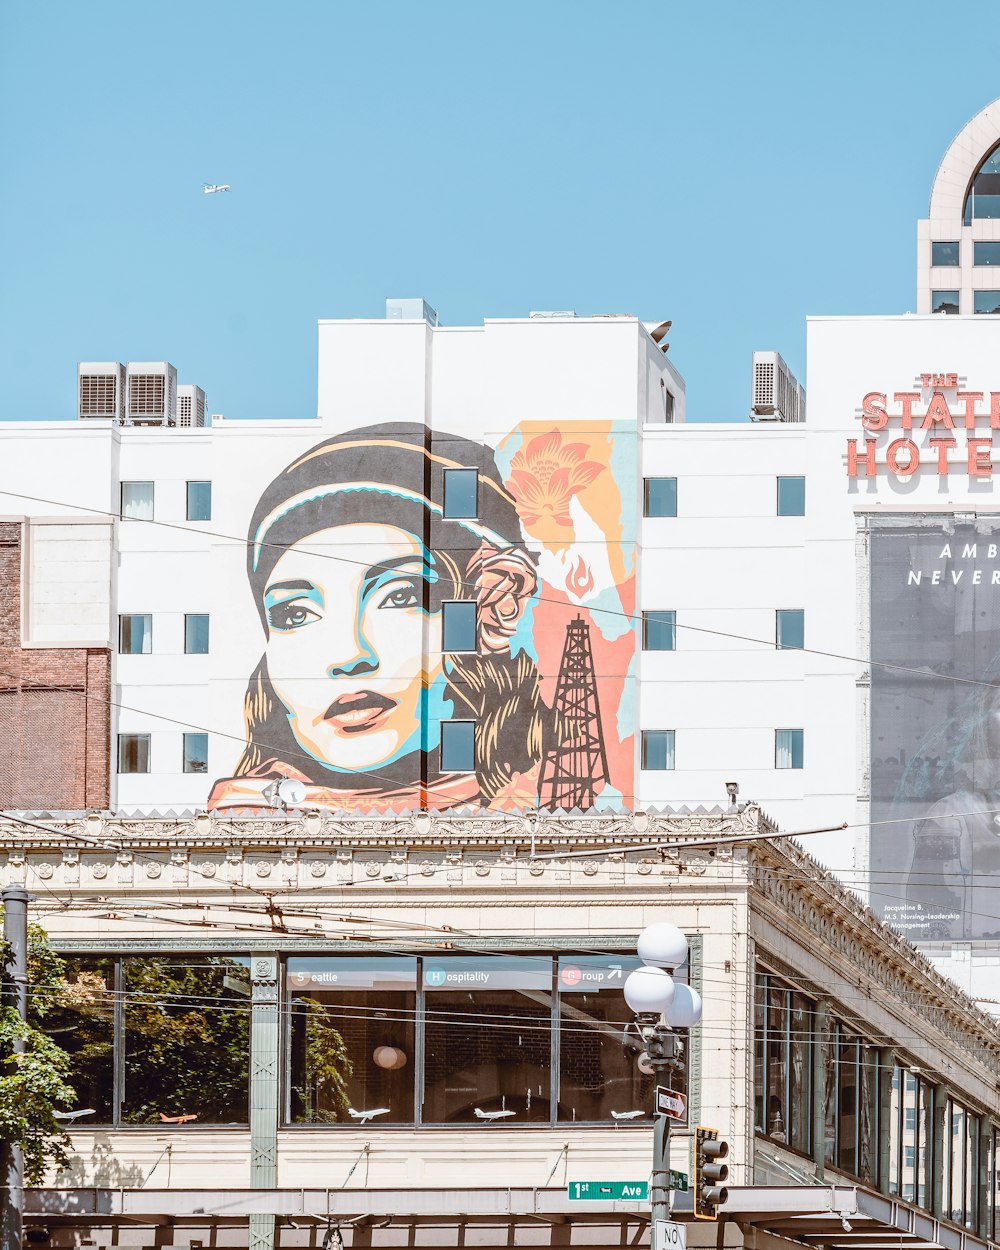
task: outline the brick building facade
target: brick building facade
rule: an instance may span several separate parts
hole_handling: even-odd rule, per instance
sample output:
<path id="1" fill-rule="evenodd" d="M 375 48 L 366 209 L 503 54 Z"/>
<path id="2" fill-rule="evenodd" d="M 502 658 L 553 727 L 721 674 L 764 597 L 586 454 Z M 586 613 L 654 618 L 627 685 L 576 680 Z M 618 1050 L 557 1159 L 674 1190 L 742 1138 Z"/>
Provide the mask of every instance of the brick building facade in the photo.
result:
<path id="1" fill-rule="evenodd" d="M 24 646 L 22 635 L 23 522 L 0 522 L 0 807 L 28 810 L 107 809 L 109 798 L 110 687 L 110 652 L 109 648 Z"/>

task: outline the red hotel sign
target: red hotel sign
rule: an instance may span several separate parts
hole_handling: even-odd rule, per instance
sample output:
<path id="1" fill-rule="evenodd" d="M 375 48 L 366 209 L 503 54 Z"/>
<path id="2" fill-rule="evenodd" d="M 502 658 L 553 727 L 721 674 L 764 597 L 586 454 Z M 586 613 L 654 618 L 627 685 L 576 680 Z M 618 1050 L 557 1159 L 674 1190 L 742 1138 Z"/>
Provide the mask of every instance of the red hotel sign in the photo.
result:
<path id="1" fill-rule="evenodd" d="M 849 478 L 874 477 L 881 465 L 898 478 L 910 477 L 923 465 L 934 466 L 938 476 L 947 476 L 951 471 L 967 473 L 970 478 L 988 478 L 992 476 L 993 431 L 1000 430 L 1000 391 L 984 392 L 960 390 L 957 373 L 928 373 L 920 375 L 921 391 L 869 392 L 862 399 L 862 427 L 874 433 L 889 430 L 900 434 L 886 445 L 882 456 L 876 438 L 848 439 L 846 465 Z M 921 446 L 930 454 L 922 459 Z"/>

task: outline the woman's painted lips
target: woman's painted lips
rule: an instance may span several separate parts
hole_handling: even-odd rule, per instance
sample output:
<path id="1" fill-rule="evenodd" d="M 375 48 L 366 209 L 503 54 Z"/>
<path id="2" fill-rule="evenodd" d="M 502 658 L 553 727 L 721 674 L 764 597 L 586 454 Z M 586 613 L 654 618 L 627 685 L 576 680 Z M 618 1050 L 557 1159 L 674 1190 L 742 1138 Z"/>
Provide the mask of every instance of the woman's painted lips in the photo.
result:
<path id="1" fill-rule="evenodd" d="M 345 733 L 354 733 L 363 732 L 375 726 L 387 712 L 396 706 L 395 701 L 381 696 L 370 690 L 366 690 L 352 694 L 344 695 L 335 700 L 326 711 L 324 719 L 333 723 L 335 727 Z"/>

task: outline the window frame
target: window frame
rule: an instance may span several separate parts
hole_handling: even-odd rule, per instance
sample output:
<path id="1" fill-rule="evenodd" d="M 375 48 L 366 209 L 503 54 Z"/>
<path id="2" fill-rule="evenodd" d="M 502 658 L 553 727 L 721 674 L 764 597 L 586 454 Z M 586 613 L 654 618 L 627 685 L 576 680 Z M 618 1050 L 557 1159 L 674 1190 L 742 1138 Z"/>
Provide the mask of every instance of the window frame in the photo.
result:
<path id="1" fill-rule="evenodd" d="M 959 315 L 961 307 L 961 294 L 959 289 L 941 289 L 931 290 L 931 315 Z M 954 297 L 947 300 L 943 297 Z M 935 303 L 940 305 L 935 308 Z M 950 307 L 944 307 L 946 303 Z"/>
<path id="2" fill-rule="evenodd" d="M 676 519 L 678 515 L 678 480 L 676 476 L 643 477 L 643 517 L 647 519 Z M 664 511 L 652 511 L 650 505 L 650 486 L 654 483 L 673 483 L 672 510 Z"/>
<path id="3" fill-rule="evenodd" d="M 469 718 L 456 718 L 454 719 L 440 721 L 440 766 L 441 772 L 451 774 L 474 774 L 478 762 L 476 720 Z M 445 739 L 447 735 L 446 726 L 471 726 L 472 732 L 472 757 L 471 764 L 467 767 L 450 767 L 445 764 Z"/>
<path id="4" fill-rule="evenodd" d="M 151 775 L 151 735 L 147 732 L 118 732 L 117 737 L 116 764 L 116 775 L 123 776 Z M 145 742 L 145 768 L 123 768 L 123 750 L 128 740 L 133 740 L 138 748 Z"/>
<path id="5" fill-rule="evenodd" d="M 787 608 L 785 609 L 775 609 L 775 650 L 805 650 L 805 610 L 801 608 Z M 781 631 L 782 619 L 796 614 L 800 617 L 801 625 L 801 642 L 794 644 L 781 642 Z"/>
<path id="6" fill-rule="evenodd" d="M 805 517 L 806 492 L 806 475 L 777 475 L 775 479 L 776 485 L 776 516 L 783 517 Z M 796 482 L 801 483 L 801 496 L 802 502 L 801 511 L 791 511 L 782 508 L 782 485 L 785 481 L 789 483 Z"/>
<path id="7" fill-rule="evenodd" d="M 151 655 L 153 651 L 152 644 L 152 613 L 119 613 L 118 626 L 118 655 L 125 656 Z M 135 620 L 145 620 L 147 624 L 143 630 L 143 642 L 148 643 L 148 647 L 144 646 L 138 650 L 124 648 L 123 642 L 126 625 L 126 621 L 131 622 Z M 130 623 L 129 628 L 130 634 L 132 627 Z"/>
<path id="8" fill-rule="evenodd" d="M 184 613 L 184 655 L 205 655 L 210 654 L 211 639 L 210 614 L 206 613 Z M 194 620 L 204 620 L 206 631 L 206 644 L 204 650 L 193 649 L 189 647 L 189 622 Z"/>
<path id="9" fill-rule="evenodd" d="M 642 630 L 641 649 L 645 652 L 657 652 L 664 653 L 677 651 L 677 633 L 676 610 L 658 609 L 642 610 L 641 617 Z M 669 630 L 670 644 L 666 646 L 651 646 L 649 641 L 650 635 L 650 626 Z M 671 619 L 653 619 L 662 617 Z"/>
<path id="10" fill-rule="evenodd" d="M 190 522 L 204 522 L 212 520 L 212 481 L 204 479 L 186 480 L 185 501 L 185 519 Z M 207 516 L 192 516 L 192 487 L 203 487 L 208 487 L 208 499 Z"/>
<path id="11" fill-rule="evenodd" d="M 672 729 L 657 729 L 655 730 L 641 730 L 640 741 L 640 770 L 654 772 L 676 771 L 676 731 Z M 665 758 L 669 761 L 661 767 L 651 765 L 648 761 L 648 744 L 654 737 L 664 735 L 666 748 Z"/>
<path id="12" fill-rule="evenodd" d="M 804 727 L 783 727 L 774 729 L 774 769 L 778 771 L 804 771 Z M 784 766 L 778 762 L 779 750 L 778 735 L 783 733 L 798 734 L 800 762 L 797 766 L 794 762 L 796 754 L 794 743 L 788 750 L 793 763 Z"/>
<path id="13" fill-rule="evenodd" d="M 447 520 L 460 520 L 477 519 L 479 515 L 479 471 L 476 467 L 458 466 L 452 466 L 444 469 L 443 473 L 442 496 L 442 519 Z M 459 475 L 474 475 L 475 484 L 474 503 L 474 510 L 470 512 L 451 511 L 448 507 L 448 483 L 451 475 Z"/>
<path id="14" fill-rule="evenodd" d="M 183 774 L 205 776 L 209 770 L 209 733 L 200 731 L 184 731 L 182 735 L 182 753 L 181 770 Z M 188 739 L 204 739 L 205 746 L 204 757 L 204 768 L 188 768 Z"/>
<path id="15" fill-rule="evenodd" d="M 476 654 L 479 649 L 479 627 L 478 604 L 477 600 L 444 600 L 441 604 L 441 649 L 444 654 Z M 461 608 L 460 619 L 472 615 L 472 632 L 471 641 L 472 645 L 459 647 L 447 645 L 447 636 L 448 632 L 447 619 L 449 608 L 453 609 L 452 616 L 456 615 L 454 609 Z M 468 627 L 465 621 L 462 629 Z"/>
<path id="16" fill-rule="evenodd" d="M 136 520 L 148 522 L 155 519 L 156 490 L 154 480 L 144 479 L 140 480 L 121 480 L 119 486 L 119 520 Z M 128 514 L 125 510 L 125 489 L 137 486 L 149 486 L 149 503 L 150 517 L 139 517 Z"/>
<path id="17" fill-rule="evenodd" d="M 932 268 L 946 268 L 961 267 L 961 240 L 931 240 L 931 258 L 930 263 Z M 937 259 L 935 248 L 950 247 L 955 249 L 954 259 Z"/>

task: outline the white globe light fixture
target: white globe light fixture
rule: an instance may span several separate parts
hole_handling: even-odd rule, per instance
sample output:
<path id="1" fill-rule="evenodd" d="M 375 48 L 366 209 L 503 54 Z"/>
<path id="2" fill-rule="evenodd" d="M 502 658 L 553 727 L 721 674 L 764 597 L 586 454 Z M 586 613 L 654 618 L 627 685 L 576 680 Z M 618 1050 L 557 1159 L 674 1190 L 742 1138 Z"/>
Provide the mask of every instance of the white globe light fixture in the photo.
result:
<path id="1" fill-rule="evenodd" d="M 676 983 L 673 999 L 665 1014 L 667 1023 L 674 1028 L 691 1028 L 698 1024 L 702 1016 L 702 999 L 699 992 L 685 983 Z"/>
<path id="2" fill-rule="evenodd" d="M 623 991 L 626 1002 L 630 1009 L 638 1015 L 661 1014 L 668 1009 L 674 998 L 675 986 L 671 977 L 663 968 L 646 966 L 631 971 L 624 984 Z"/>
<path id="3" fill-rule="evenodd" d="M 638 938 L 637 952 L 643 963 L 649 966 L 663 968 L 673 971 L 684 964 L 688 956 L 688 944 L 685 935 L 677 926 L 667 923 L 655 923 L 646 927 Z"/>

